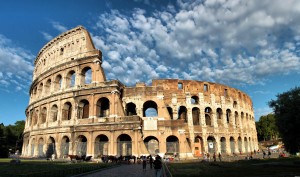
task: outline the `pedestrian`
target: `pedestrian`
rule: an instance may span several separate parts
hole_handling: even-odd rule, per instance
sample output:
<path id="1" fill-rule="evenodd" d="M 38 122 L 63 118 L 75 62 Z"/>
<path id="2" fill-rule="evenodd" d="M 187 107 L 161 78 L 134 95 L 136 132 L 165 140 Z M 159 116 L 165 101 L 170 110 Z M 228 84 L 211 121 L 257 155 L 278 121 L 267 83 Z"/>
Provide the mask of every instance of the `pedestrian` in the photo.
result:
<path id="1" fill-rule="evenodd" d="M 150 169 L 152 169 L 153 163 L 153 159 L 151 155 L 148 157 L 150 158 L 149 161 L 150 165 Z"/>
<path id="2" fill-rule="evenodd" d="M 271 154 L 270 148 L 268 151 L 268 158 L 270 158 Z"/>
<path id="3" fill-rule="evenodd" d="M 146 167 L 147 161 L 146 156 L 144 156 L 143 155 L 142 160 L 143 171 L 146 171 Z"/>
<path id="4" fill-rule="evenodd" d="M 156 177 L 161 177 L 161 173 L 162 163 L 160 156 L 157 155 L 153 163 L 154 165 L 155 173 Z"/>
<path id="5" fill-rule="evenodd" d="M 214 162 L 216 162 L 216 153 L 214 151 L 213 158 Z"/>
<path id="6" fill-rule="evenodd" d="M 222 160 L 222 156 L 220 152 L 218 156 L 219 158 L 220 163 Z"/>

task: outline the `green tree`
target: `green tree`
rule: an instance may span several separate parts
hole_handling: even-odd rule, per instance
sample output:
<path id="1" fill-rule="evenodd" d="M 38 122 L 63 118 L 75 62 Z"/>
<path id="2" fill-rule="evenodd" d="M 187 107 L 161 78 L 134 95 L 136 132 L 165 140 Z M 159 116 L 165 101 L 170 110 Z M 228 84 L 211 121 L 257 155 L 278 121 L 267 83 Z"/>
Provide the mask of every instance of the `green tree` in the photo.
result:
<path id="1" fill-rule="evenodd" d="M 269 115 L 261 116 L 258 122 L 256 122 L 256 127 L 258 135 L 259 140 L 275 140 L 277 139 L 279 134 L 278 129 L 276 123 L 275 115 L 273 114 L 267 114 Z"/>
<path id="2" fill-rule="evenodd" d="M 281 94 L 278 94 L 276 100 L 272 100 L 269 102 L 269 106 L 274 110 L 276 120 L 276 124 L 278 128 L 280 135 L 281 136 L 287 151 L 293 154 L 300 151 L 300 96 L 300 86 L 295 88 Z"/>

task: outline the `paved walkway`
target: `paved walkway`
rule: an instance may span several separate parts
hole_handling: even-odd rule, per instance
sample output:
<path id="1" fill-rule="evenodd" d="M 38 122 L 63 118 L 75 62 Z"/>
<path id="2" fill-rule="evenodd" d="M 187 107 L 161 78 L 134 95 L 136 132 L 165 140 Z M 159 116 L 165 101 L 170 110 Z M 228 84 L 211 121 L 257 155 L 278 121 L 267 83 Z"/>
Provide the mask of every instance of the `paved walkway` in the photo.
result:
<path id="1" fill-rule="evenodd" d="M 149 164 L 147 164 L 147 166 L 146 171 L 143 171 L 142 166 L 142 164 L 123 164 L 117 167 L 107 169 L 93 173 L 85 175 L 80 176 L 83 177 L 155 177 L 155 170 L 150 168 Z"/>

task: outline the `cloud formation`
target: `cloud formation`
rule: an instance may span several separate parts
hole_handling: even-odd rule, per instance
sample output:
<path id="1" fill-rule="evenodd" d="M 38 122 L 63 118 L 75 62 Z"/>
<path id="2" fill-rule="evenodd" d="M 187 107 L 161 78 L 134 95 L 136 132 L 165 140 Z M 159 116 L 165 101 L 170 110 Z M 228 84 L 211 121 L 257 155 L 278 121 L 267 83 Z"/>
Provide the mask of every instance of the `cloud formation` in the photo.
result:
<path id="1" fill-rule="evenodd" d="M 28 87 L 30 84 L 32 77 L 33 67 L 32 62 L 34 58 L 34 56 L 28 51 L 24 49 L 14 45 L 14 44 L 11 40 L 0 34 L 0 66 L 1 70 L 0 75 L 0 89 L 3 91 L 8 91 L 6 92 L 14 91 L 18 91 L 22 90 L 26 93 L 27 93 Z"/>
<path id="2" fill-rule="evenodd" d="M 174 78 L 204 80 L 228 84 L 250 84 L 261 83 L 265 81 L 266 76 L 299 72 L 300 62 L 299 52 L 300 38 L 300 2 L 295 0 L 283 1 L 278 0 L 274 1 L 268 0 L 262 2 L 237 0 L 231 1 L 220 0 L 187 2 L 179 0 L 176 4 L 172 4 L 148 14 L 144 9 L 134 9 L 131 15 L 124 14 L 116 10 L 100 15 L 95 27 L 96 31 L 92 34 L 95 45 L 104 53 L 104 61 L 103 65 L 109 79 L 117 78 L 131 86 L 136 82 L 143 81 L 150 83 L 153 78 Z"/>

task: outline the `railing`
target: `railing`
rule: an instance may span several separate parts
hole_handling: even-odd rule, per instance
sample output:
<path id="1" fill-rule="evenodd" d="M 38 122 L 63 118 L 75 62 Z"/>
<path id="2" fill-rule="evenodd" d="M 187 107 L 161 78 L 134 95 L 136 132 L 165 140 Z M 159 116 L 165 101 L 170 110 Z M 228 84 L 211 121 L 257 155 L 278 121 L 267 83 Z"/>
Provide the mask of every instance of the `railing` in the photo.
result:
<path id="1" fill-rule="evenodd" d="M 161 163 L 163 164 L 162 169 L 162 177 L 173 177 L 168 167 L 165 162 Z"/>

